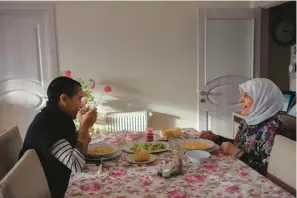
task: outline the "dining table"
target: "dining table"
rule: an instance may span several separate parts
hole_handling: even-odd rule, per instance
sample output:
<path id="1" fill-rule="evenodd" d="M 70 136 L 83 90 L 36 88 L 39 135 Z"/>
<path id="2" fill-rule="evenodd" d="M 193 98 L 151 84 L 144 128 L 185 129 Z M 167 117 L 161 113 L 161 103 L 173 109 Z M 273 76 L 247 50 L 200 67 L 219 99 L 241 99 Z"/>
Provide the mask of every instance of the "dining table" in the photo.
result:
<path id="1" fill-rule="evenodd" d="M 192 164 L 186 157 L 184 163 L 184 169 L 182 174 L 169 178 L 165 178 L 158 176 L 157 172 L 161 167 L 164 160 L 169 160 L 172 156 L 171 152 L 163 152 L 157 155 L 157 159 L 153 162 L 149 164 L 134 164 L 127 161 L 125 157 L 128 153 L 122 151 L 120 156 L 112 160 L 103 161 L 101 176 L 97 174 L 99 167 L 97 163 L 91 162 L 87 162 L 83 172 L 71 174 L 69 184 L 65 196 L 66 198 L 75 197 L 80 198 L 91 197 L 106 198 L 104 197 L 121 198 L 132 198 L 136 197 L 151 198 L 166 198 L 225 198 L 229 197 L 240 198 L 254 198 L 258 197 L 277 198 L 284 198 L 295 197 L 235 157 L 221 153 L 219 149 L 211 152 L 211 156 L 199 164 Z M 94 135 L 90 144 L 101 142 L 109 144 L 117 144 L 121 139 L 113 133 L 101 135 Z M 125 143 L 135 141 L 144 140 L 145 132 L 127 131 L 122 131 Z M 185 138 L 199 138 L 199 132 L 194 129 L 182 129 Z"/>

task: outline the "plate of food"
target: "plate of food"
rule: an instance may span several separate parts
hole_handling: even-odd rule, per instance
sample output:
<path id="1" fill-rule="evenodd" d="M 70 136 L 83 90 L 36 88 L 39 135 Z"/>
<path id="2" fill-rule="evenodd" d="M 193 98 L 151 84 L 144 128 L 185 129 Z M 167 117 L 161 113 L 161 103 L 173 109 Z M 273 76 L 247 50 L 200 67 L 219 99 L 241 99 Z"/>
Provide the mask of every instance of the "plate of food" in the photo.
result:
<path id="1" fill-rule="evenodd" d="M 89 157 L 108 157 L 112 156 L 118 152 L 116 151 L 120 151 L 119 150 L 116 145 L 113 145 L 99 142 L 99 143 L 92 144 L 88 146 L 88 150 L 87 153 Z"/>
<path id="2" fill-rule="evenodd" d="M 130 153 L 134 153 L 138 148 L 142 148 L 146 150 L 150 153 L 158 153 L 166 151 L 169 149 L 169 144 L 165 142 L 155 141 L 151 142 L 137 142 L 131 143 L 127 145 L 123 148 L 123 150 Z"/>
<path id="3" fill-rule="evenodd" d="M 126 156 L 126 160 L 131 163 L 138 164 L 145 164 L 154 162 L 158 156 L 150 154 L 149 151 L 141 147 L 140 147 L 135 150 L 134 154 L 131 154 Z"/>
<path id="4" fill-rule="evenodd" d="M 184 142 L 184 146 L 186 150 L 207 150 L 213 147 L 215 144 L 214 142 L 209 140 L 203 139 L 185 139 Z"/>
<path id="5" fill-rule="evenodd" d="M 118 151 L 111 155 L 107 156 L 93 156 L 89 155 L 85 158 L 87 162 L 92 163 L 96 163 L 101 161 L 101 158 L 104 162 L 105 161 L 113 160 L 119 157 L 122 153 L 120 149 Z"/>

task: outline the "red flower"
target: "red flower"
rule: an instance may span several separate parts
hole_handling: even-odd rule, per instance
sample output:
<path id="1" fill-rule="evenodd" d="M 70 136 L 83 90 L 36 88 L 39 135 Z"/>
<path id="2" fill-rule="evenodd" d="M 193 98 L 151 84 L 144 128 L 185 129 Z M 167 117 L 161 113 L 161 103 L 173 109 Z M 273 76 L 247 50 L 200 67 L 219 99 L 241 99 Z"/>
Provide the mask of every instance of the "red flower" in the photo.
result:
<path id="1" fill-rule="evenodd" d="M 243 171 L 239 173 L 241 174 L 239 175 L 244 176 L 248 176 L 249 173 L 244 171 Z"/>
<path id="2" fill-rule="evenodd" d="M 71 71 L 70 70 L 66 70 L 64 73 L 64 76 L 67 77 L 71 77 Z"/>
<path id="3" fill-rule="evenodd" d="M 106 92 L 111 92 L 112 90 L 110 86 L 108 85 L 107 84 L 104 88 L 104 90 L 100 96 L 98 102 L 96 103 L 97 105 L 100 104 L 101 97 L 103 96 L 105 92 L 108 93 Z"/>
<path id="4" fill-rule="evenodd" d="M 198 182 L 204 182 L 204 176 L 200 175 L 197 175 L 196 178 Z"/>
<path id="5" fill-rule="evenodd" d="M 97 183 L 92 183 L 88 184 L 82 184 L 80 187 L 82 191 L 87 191 L 91 190 L 92 191 L 96 191 L 100 189 L 101 188 L 101 184 Z"/>
<path id="6" fill-rule="evenodd" d="M 225 192 L 235 193 L 236 192 L 239 190 L 238 186 L 234 185 L 232 186 L 228 186 L 230 187 L 225 188 Z"/>
<path id="7" fill-rule="evenodd" d="M 218 168 L 218 164 L 209 163 L 205 163 L 203 166 L 208 169 L 214 169 Z"/>
<path id="8" fill-rule="evenodd" d="M 116 177 L 125 175 L 125 173 L 121 171 L 115 171 L 111 173 L 112 178 L 113 177 Z"/>
<path id="9" fill-rule="evenodd" d="M 196 179 L 194 176 L 187 176 L 185 179 L 185 181 L 189 182 L 193 182 L 197 180 Z"/>
<path id="10" fill-rule="evenodd" d="M 90 89 L 94 89 L 95 87 L 95 81 L 92 81 L 90 85 Z"/>
<path id="11" fill-rule="evenodd" d="M 110 86 L 108 85 L 107 84 L 104 88 L 104 92 L 111 92 L 112 90 Z"/>
<path id="12" fill-rule="evenodd" d="M 183 192 L 175 191 L 170 191 L 172 192 L 167 192 L 169 193 L 171 198 L 185 198 L 186 196 L 187 195 Z"/>
<path id="13" fill-rule="evenodd" d="M 82 91 L 82 96 L 84 97 L 88 96 L 87 95 L 85 91 Z"/>
<path id="14" fill-rule="evenodd" d="M 99 130 L 94 130 L 94 133 L 97 134 L 99 133 Z"/>
<path id="15" fill-rule="evenodd" d="M 151 183 L 151 181 L 149 180 L 145 180 L 142 182 L 142 186 L 149 186 Z"/>

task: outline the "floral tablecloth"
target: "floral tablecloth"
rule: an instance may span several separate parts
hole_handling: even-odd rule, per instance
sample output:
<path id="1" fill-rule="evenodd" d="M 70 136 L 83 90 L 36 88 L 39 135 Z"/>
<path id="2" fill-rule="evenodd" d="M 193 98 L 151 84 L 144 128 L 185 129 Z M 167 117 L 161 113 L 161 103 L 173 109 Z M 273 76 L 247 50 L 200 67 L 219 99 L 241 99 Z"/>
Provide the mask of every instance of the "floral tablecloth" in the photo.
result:
<path id="1" fill-rule="evenodd" d="M 142 197 L 146 198 L 163 197 L 177 198 L 194 197 L 223 197 L 225 198 L 230 197 L 243 198 L 262 197 L 277 198 L 294 197 L 249 167 L 239 160 L 231 156 L 227 156 L 217 152 L 212 153 L 212 156 L 199 166 L 185 162 L 185 174 L 173 178 L 165 179 L 157 176 L 157 171 L 161 166 L 162 160 L 170 158 L 170 153 L 166 152 L 158 155 L 158 159 L 151 164 L 145 165 L 141 165 L 131 164 L 124 160 L 125 153 L 115 160 L 104 162 L 103 171 L 106 177 L 101 177 L 95 176 L 98 170 L 98 166 L 91 164 L 86 165 L 84 172 L 72 174 L 65 197 L 77 197 L 81 198 L 88 197 L 106 197 L 123 198 Z M 93 139 L 93 142 L 102 141 L 113 143 L 116 141 L 111 133 L 110 135 L 98 136 Z M 143 133 L 127 132 L 127 138 L 131 140 L 139 139 L 143 137 Z"/>

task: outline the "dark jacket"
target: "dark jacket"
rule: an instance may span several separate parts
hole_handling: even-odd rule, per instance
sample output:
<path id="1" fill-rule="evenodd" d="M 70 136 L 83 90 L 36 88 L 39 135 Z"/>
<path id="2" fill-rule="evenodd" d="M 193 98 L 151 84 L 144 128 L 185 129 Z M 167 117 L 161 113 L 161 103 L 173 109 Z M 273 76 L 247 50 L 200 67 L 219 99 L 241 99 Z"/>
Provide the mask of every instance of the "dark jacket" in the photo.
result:
<path id="1" fill-rule="evenodd" d="M 51 155 L 49 151 L 50 147 L 60 139 L 65 139 L 70 142 L 71 146 L 75 147 L 77 143 L 77 138 L 76 129 L 72 118 L 62 111 L 56 106 L 48 103 L 46 107 L 42 109 L 40 113 L 37 114 L 32 122 L 29 127 L 25 138 L 23 147 L 20 153 L 19 158 L 29 149 L 35 149 L 38 155 L 39 159 L 41 163 L 46 176 L 51 194 L 53 198 L 62 198 L 67 190 L 68 184 L 70 178 L 71 170 Z"/>

